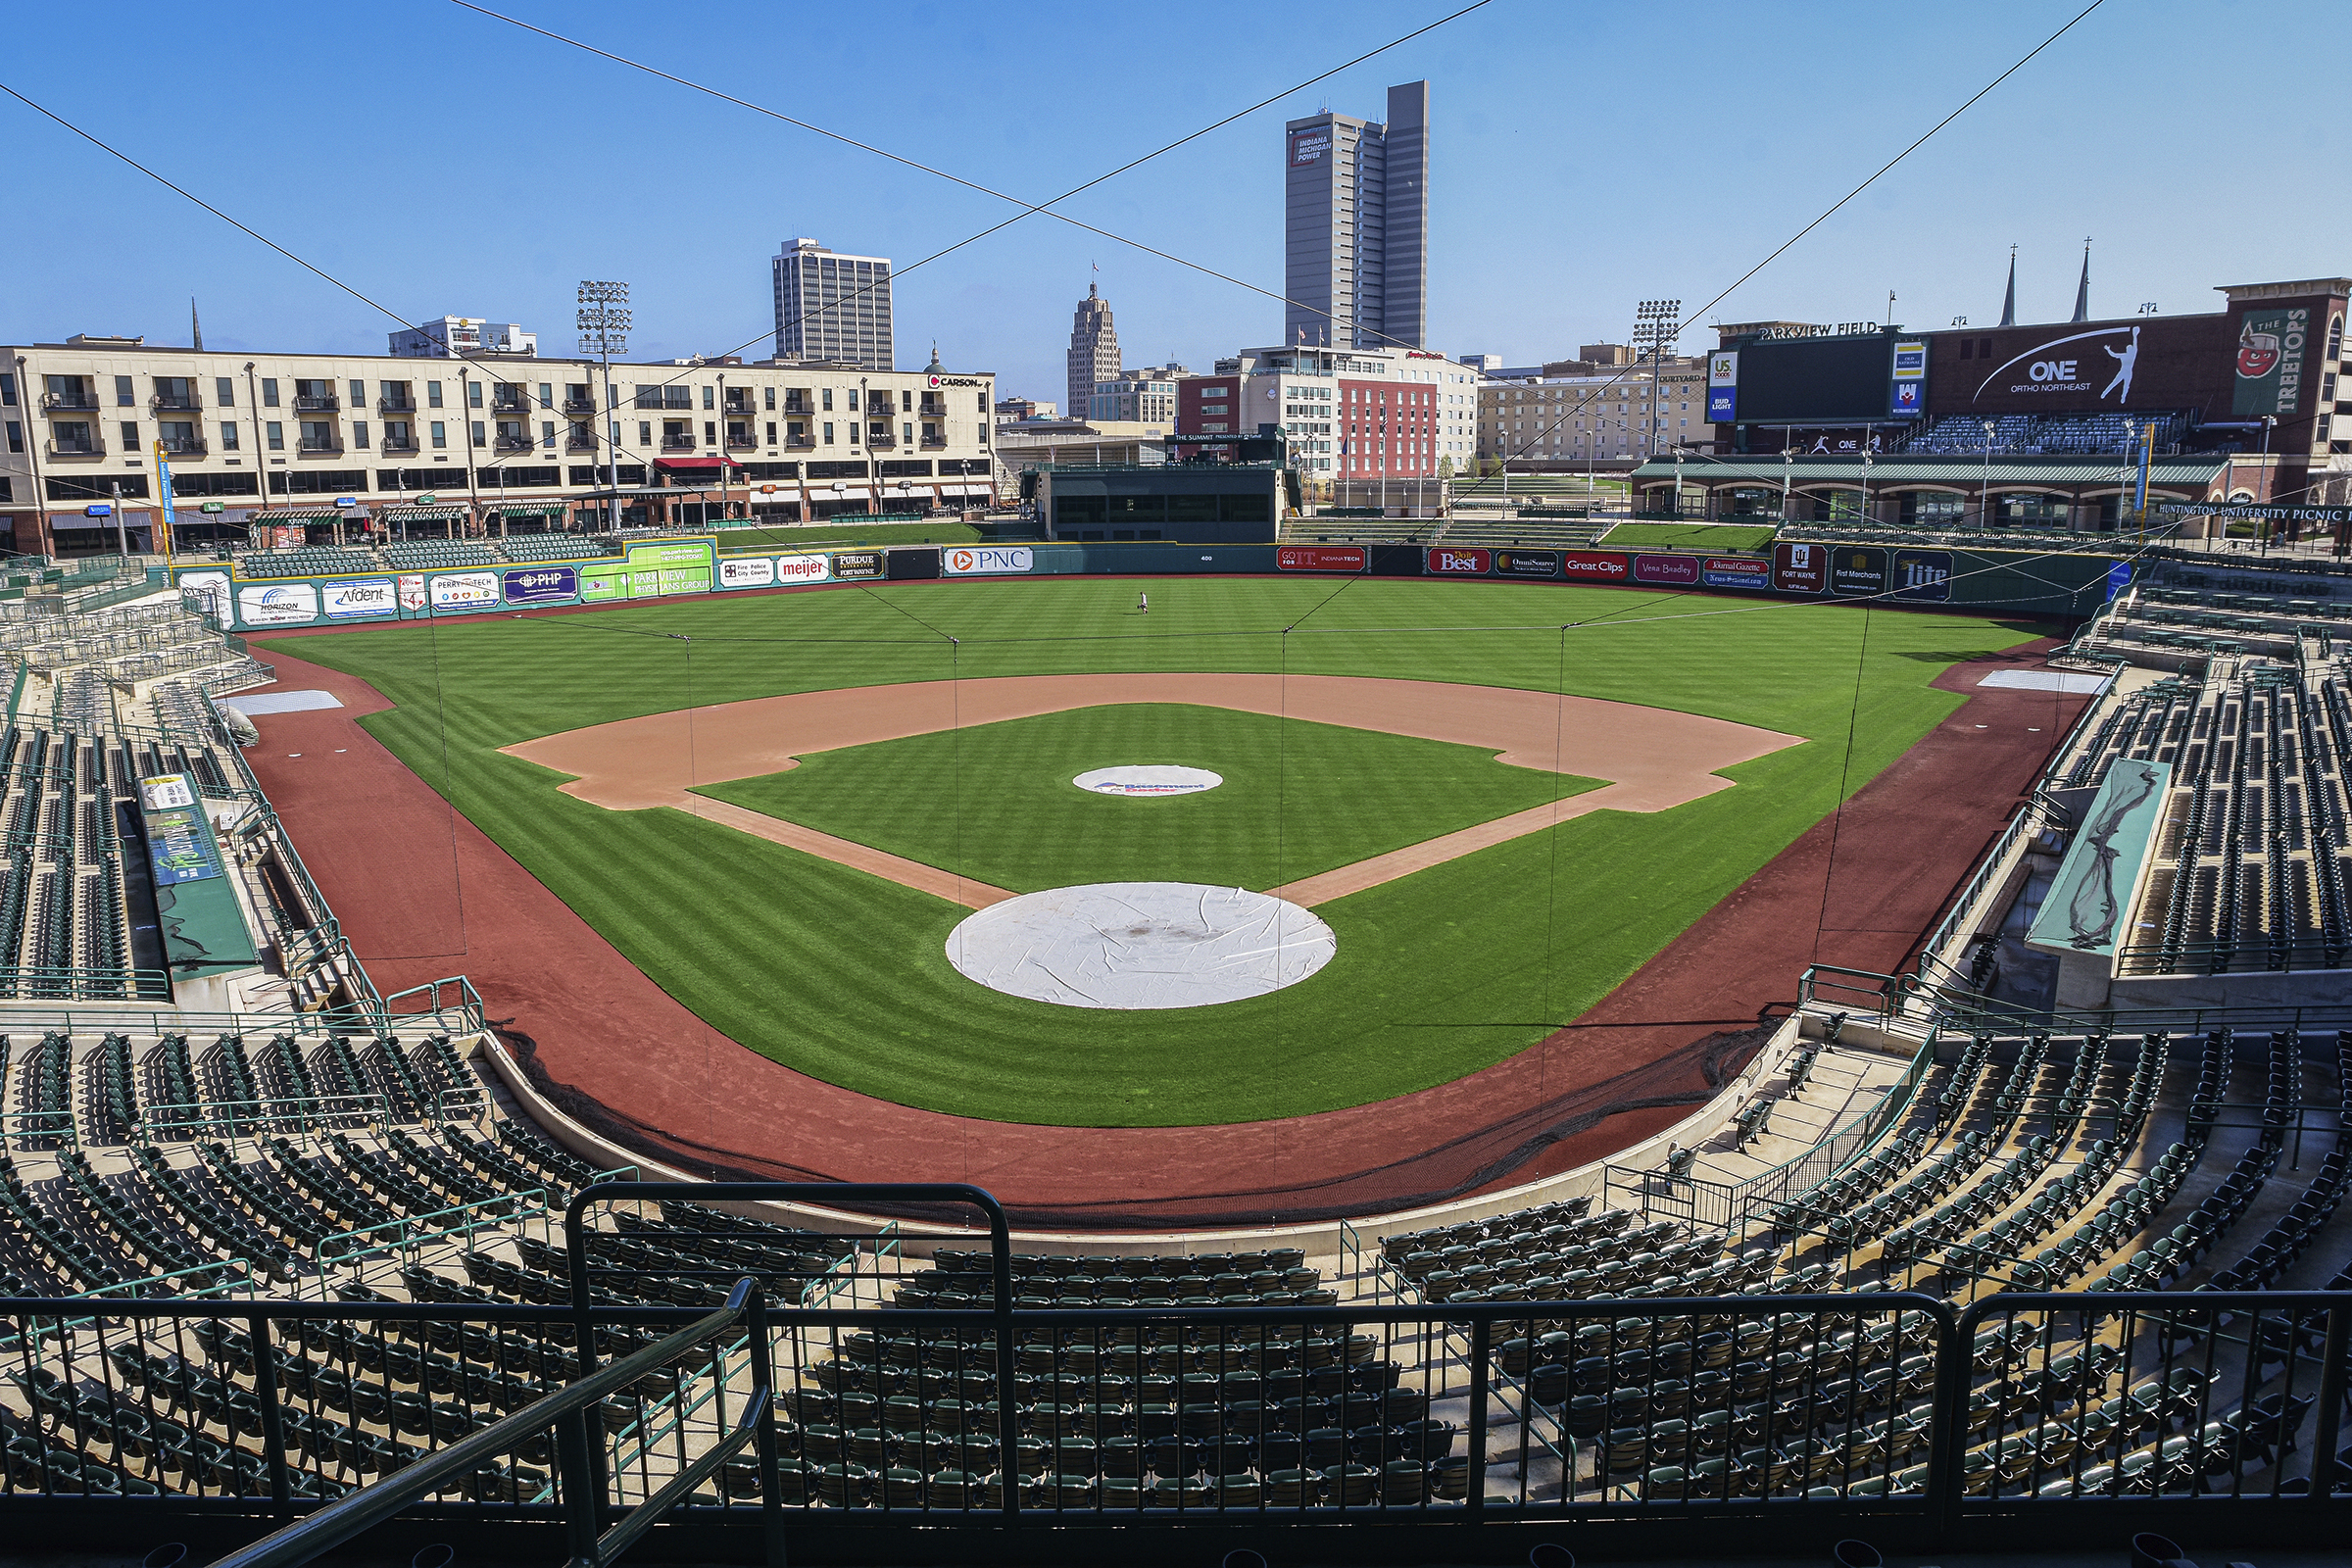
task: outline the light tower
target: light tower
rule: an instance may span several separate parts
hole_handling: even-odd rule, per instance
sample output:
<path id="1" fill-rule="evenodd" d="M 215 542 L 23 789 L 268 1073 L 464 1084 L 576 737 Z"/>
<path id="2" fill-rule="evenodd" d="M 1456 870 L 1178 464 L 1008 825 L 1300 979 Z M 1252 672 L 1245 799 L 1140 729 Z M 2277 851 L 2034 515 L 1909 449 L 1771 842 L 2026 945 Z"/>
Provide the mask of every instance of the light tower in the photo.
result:
<path id="1" fill-rule="evenodd" d="M 1680 299 L 1641 301 L 1638 306 L 1633 340 L 1638 362 L 1646 357 L 1650 365 L 1651 394 L 1645 416 L 1648 427 L 1646 455 L 1654 456 L 1656 451 L 1657 410 L 1662 361 L 1680 339 Z"/>
<path id="2" fill-rule="evenodd" d="M 619 535 L 618 483 L 618 426 L 611 378 L 611 357 L 615 353 L 625 354 L 631 318 L 627 282 L 612 280 L 581 280 L 577 293 L 578 347 L 581 354 L 601 359 L 608 401 L 604 413 L 608 426 L 605 445 L 608 455 L 609 522 L 613 535 Z"/>

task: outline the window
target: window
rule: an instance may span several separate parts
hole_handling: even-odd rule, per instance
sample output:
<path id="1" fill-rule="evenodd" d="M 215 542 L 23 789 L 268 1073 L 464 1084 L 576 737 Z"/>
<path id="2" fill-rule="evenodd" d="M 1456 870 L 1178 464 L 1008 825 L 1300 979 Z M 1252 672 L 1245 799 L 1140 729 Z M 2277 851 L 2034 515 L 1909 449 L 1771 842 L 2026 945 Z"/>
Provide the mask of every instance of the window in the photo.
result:
<path id="1" fill-rule="evenodd" d="M 835 424 L 831 421 L 824 421 L 822 425 L 822 444 L 831 445 L 835 443 Z M 830 396 L 828 392 L 827 399 L 829 404 Z"/>
<path id="2" fill-rule="evenodd" d="M 268 421 L 265 426 L 266 444 L 270 450 L 280 451 L 284 450 L 283 427 L 279 421 Z"/>
<path id="3" fill-rule="evenodd" d="M 140 444 L 139 424 L 134 420 L 120 421 L 122 440 L 126 453 L 135 452 Z"/>
<path id="4" fill-rule="evenodd" d="M 2344 322 L 2341 316 L 2331 318 L 2327 346 L 2326 357 L 2331 360 L 2338 358 L 2341 354 Z"/>
<path id="5" fill-rule="evenodd" d="M 23 426 L 21 421 L 7 421 L 6 428 L 7 450 L 15 455 L 24 453 Z"/>
<path id="6" fill-rule="evenodd" d="M 640 420 L 638 424 L 638 432 L 637 442 L 641 447 L 650 446 L 653 439 L 651 421 Z"/>
<path id="7" fill-rule="evenodd" d="M 485 429 L 485 422 L 476 420 L 469 423 L 470 440 L 473 446 L 479 447 L 487 444 Z M 479 383 L 469 383 L 478 394 Z"/>
<path id="8" fill-rule="evenodd" d="M 15 407 L 18 402 L 16 377 L 12 374 L 0 374 L 0 406 Z"/>
<path id="9" fill-rule="evenodd" d="M 368 448 L 370 443 L 369 424 L 366 421 L 354 421 L 354 447 L 362 449 Z M 364 391 L 360 395 L 364 398 Z"/>
<path id="10" fill-rule="evenodd" d="M 279 407 L 278 381 L 274 378 L 263 378 L 261 382 L 263 407 Z"/>
<path id="11" fill-rule="evenodd" d="M 465 384 L 467 406 L 476 409 L 483 407 L 483 386 L 481 382 L 466 378 Z"/>
<path id="12" fill-rule="evenodd" d="M 219 406 L 224 408 L 235 408 L 235 384 L 232 377 L 221 376 L 216 378 L 216 400 Z"/>
<path id="13" fill-rule="evenodd" d="M 777 441 L 777 424 L 773 421 L 766 421 L 766 443 L 771 446 L 775 445 Z M 770 407 L 772 407 L 772 392 L 771 390 Z"/>
<path id="14" fill-rule="evenodd" d="M 858 410 L 858 390 L 855 388 L 847 389 L 847 409 L 852 412 Z"/>
<path id="15" fill-rule="evenodd" d="M 429 426 L 430 441 L 433 448 L 442 449 L 447 447 L 446 426 L 442 421 L 432 421 Z M 436 391 L 439 384 L 435 383 Z"/>
<path id="16" fill-rule="evenodd" d="M 365 379 L 353 378 L 349 382 L 349 389 L 351 405 L 356 410 L 365 406 L 367 397 Z"/>
<path id="17" fill-rule="evenodd" d="M 826 388 L 821 390 L 821 407 L 824 412 L 831 412 L 834 408 L 834 393 L 832 388 Z"/>
<path id="18" fill-rule="evenodd" d="M 334 451 L 340 449 L 334 421 L 301 420 L 301 449 L 307 452 Z"/>
<path id="19" fill-rule="evenodd" d="M 127 375 L 116 375 L 114 379 L 117 406 L 131 407 L 135 406 L 134 377 Z"/>
<path id="20" fill-rule="evenodd" d="M 714 388 L 710 385 L 706 385 L 701 388 L 702 394 L 702 409 L 707 410 L 714 409 Z"/>
<path id="21" fill-rule="evenodd" d="M 553 387 L 551 383 L 540 383 L 538 388 L 539 404 L 542 409 L 552 408 L 554 403 L 553 394 Z"/>
<path id="22" fill-rule="evenodd" d="M 427 394 L 428 406 L 434 408 L 444 407 L 442 383 L 438 381 L 427 382 Z"/>
<path id="23" fill-rule="evenodd" d="M 556 437 L 556 426 L 553 420 L 542 420 L 542 438 L 541 443 L 543 447 L 551 448 L 555 445 Z M 543 407 L 547 405 L 543 399 Z"/>
<path id="24" fill-rule="evenodd" d="M 236 421 L 224 420 L 219 424 L 220 448 L 225 452 L 239 451 L 239 426 Z"/>

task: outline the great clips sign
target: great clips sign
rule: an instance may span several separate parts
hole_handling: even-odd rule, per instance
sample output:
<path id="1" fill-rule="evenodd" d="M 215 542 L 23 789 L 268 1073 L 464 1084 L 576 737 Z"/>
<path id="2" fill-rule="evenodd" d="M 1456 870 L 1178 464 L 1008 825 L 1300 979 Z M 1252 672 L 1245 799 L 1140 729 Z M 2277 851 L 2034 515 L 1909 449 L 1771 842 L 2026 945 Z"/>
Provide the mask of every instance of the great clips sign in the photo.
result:
<path id="1" fill-rule="evenodd" d="M 1562 554 L 1562 571 L 1566 579 L 1580 581 L 1624 582 L 1631 579 L 1631 565 L 1627 556 L 1592 551 L 1569 551 Z"/>

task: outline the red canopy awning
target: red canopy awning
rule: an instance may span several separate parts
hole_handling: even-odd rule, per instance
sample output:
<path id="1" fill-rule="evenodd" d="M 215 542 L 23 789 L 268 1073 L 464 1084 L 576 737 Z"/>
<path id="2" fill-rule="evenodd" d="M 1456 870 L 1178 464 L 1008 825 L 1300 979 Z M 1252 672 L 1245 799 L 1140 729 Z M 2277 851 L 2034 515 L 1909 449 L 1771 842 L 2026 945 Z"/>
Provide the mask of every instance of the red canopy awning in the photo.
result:
<path id="1" fill-rule="evenodd" d="M 740 468 L 744 466 L 736 460 L 718 455 L 707 455 L 656 459 L 655 466 L 660 468 L 684 470 L 709 469 L 724 466 Z"/>

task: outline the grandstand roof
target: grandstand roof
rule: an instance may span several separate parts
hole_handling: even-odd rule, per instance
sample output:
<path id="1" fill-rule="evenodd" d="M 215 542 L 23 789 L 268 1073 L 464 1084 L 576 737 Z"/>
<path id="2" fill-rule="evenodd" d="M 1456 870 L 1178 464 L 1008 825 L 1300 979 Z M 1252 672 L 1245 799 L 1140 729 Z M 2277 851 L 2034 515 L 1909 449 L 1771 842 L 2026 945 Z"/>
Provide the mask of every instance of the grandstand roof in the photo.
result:
<path id="1" fill-rule="evenodd" d="M 1996 455 L 1988 465 L 1980 456 L 1899 455 L 1875 456 L 1868 467 L 1873 487 L 1907 482 L 2032 484 L 2091 484 L 2126 480 L 2137 471 L 2134 464 L 2116 456 L 2004 458 Z M 1744 477 L 1779 485 L 1786 467 L 1780 456 L 1723 457 L 1703 454 L 1688 456 L 1681 466 L 1684 483 L 1723 482 Z M 2203 486 L 2224 470 L 2228 459 L 2220 455 L 2161 457 L 2151 463 L 2149 476 L 2152 484 Z M 1865 473 L 1860 461 L 1841 458 L 1799 458 L 1787 466 L 1800 485 L 1830 480 L 1861 481 Z M 1674 478 L 1677 466 L 1672 460 L 1653 459 L 1634 470 L 1634 479 Z"/>

